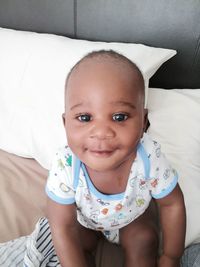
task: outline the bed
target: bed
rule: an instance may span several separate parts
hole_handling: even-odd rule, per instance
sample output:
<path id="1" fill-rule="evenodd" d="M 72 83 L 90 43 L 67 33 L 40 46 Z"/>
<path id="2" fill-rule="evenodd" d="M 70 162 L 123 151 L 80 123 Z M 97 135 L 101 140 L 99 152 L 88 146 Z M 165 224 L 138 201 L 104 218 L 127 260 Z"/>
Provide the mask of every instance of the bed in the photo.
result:
<path id="1" fill-rule="evenodd" d="M 200 0 L 172 0 L 168 1 L 160 0 L 143 0 L 139 1 L 131 0 L 122 1 L 118 0 L 59 0 L 55 1 L 45 0 L 38 1 L 30 0 L 0 0 L 0 7 L 0 169 L 0 243 L 32 233 L 38 219 L 45 215 L 45 207 L 46 199 L 44 188 L 53 155 L 58 147 L 66 143 L 63 125 L 61 116 L 64 109 L 63 94 L 65 77 L 70 69 L 80 57 L 92 50 L 105 49 L 113 49 L 125 55 L 135 62 L 141 69 L 145 78 L 146 104 L 150 126 L 147 131 L 161 143 L 163 150 L 179 174 L 179 181 L 184 194 L 187 212 L 187 219 L 186 248 L 195 247 L 195 256 L 199 254 L 200 230 L 200 123 Z M 115 266 L 123 266 L 123 255 L 119 247 L 101 241 L 97 250 L 96 259 L 98 267 Z M 183 267 L 191 266 L 197 258 L 193 258 L 193 262 Z"/>

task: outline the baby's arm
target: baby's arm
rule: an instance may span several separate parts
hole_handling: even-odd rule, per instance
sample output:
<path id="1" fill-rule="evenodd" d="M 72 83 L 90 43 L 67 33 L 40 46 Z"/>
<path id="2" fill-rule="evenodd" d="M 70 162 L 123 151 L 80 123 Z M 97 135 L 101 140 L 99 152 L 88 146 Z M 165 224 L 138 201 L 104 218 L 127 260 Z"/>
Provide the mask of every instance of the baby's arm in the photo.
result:
<path id="1" fill-rule="evenodd" d="M 158 267 L 180 267 L 180 257 L 182 256 L 184 249 L 185 236 L 186 226 L 186 218 L 184 201 L 182 192 L 178 184 L 173 191 L 167 196 L 161 199 L 156 199 L 159 206 L 160 214 L 160 218 L 162 230 L 163 238 L 163 253 L 160 258 Z"/>
<path id="2" fill-rule="evenodd" d="M 75 204 L 65 205 L 59 204 L 55 202 L 48 198 L 47 207 L 47 212 L 51 230 L 52 234 L 53 243 L 58 257 L 62 266 L 63 267 L 87 267 L 86 261 L 83 250 L 81 247 L 80 241 L 78 233 L 77 222 L 76 208 Z"/>

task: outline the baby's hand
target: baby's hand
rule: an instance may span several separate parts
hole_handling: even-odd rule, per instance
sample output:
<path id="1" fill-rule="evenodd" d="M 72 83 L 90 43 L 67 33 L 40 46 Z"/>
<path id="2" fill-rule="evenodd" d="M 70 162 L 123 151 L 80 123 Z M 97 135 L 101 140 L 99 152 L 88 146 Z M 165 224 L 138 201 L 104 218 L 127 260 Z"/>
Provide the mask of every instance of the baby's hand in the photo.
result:
<path id="1" fill-rule="evenodd" d="M 164 255 L 161 255 L 160 259 L 159 257 L 158 267 L 180 267 L 180 259 L 178 258 L 175 259 L 163 254 Z"/>

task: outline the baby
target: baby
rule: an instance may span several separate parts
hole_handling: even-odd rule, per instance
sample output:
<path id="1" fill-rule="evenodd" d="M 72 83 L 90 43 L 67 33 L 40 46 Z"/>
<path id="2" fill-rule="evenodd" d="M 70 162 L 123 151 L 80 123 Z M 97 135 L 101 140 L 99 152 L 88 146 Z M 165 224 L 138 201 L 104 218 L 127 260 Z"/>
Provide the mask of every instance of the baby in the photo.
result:
<path id="1" fill-rule="evenodd" d="M 185 231 L 185 209 L 183 196 L 177 181 L 177 175 L 161 152 L 160 145 L 144 133 L 146 112 L 144 108 L 144 82 L 142 74 L 136 65 L 124 56 L 112 51 L 101 50 L 87 55 L 83 58 L 73 67 L 66 80 L 65 97 L 65 112 L 63 116 L 68 145 L 58 151 L 52 165 L 46 187 L 48 198 L 47 210 L 54 246 L 62 267 L 81 267 L 96 266 L 88 264 L 88 256 L 96 247 L 98 240 L 103 236 L 110 242 L 120 244 L 124 252 L 125 262 L 125 267 L 180 267 L 179 261 L 184 249 Z M 159 243 L 155 201 L 158 205 L 163 240 L 161 257 L 157 255 Z"/>

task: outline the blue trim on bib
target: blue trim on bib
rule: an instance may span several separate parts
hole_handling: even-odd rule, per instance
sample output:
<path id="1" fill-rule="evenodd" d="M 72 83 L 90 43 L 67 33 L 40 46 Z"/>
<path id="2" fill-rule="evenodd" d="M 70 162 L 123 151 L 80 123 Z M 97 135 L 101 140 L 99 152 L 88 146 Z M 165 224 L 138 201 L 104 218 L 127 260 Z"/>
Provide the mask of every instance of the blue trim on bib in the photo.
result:
<path id="1" fill-rule="evenodd" d="M 76 191 L 79 181 L 79 176 L 81 165 L 81 161 L 76 157 L 75 156 L 74 171 L 74 177 L 73 186 L 75 191 Z"/>
<path id="2" fill-rule="evenodd" d="M 150 162 L 147 154 L 142 144 L 140 143 L 138 146 L 138 152 L 143 161 L 145 174 L 145 178 L 148 179 L 150 175 Z"/>
<path id="3" fill-rule="evenodd" d="M 79 181 L 79 177 L 81 167 L 84 173 L 88 184 L 89 188 L 93 194 L 104 199 L 109 199 L 118 200 L 122 199 L 125 193 L 126 192 L 118 193 L 120 194 L 115 194 L 107 195 L 102 193 L 97 190 L 91 181 L 85 166 L 77 157 L 75 157 L 74 170 L 74 181 L 73 186 L 75 191 L 76 191 Z M 147 179 L 149 178 L 150 170 L 150 164 L 149 159 L 145 150 L 141 143 L 139 143 L 137 149 L 137 151 L 140 155 L 143 161 L 145 174 L 145 178 Z"/>
<path id="4" fill-rule="evenodd" d="M 96 197 L 106 200 L 119 200 L 123 199 L 125 192 L 113 194 L 104 194 L 97 190 L 93 184 L 90 178 L 86 168 L 84 164 L 83 165 L 83 162 L 81 166 L 85 176 L 86 180 L 87 181 L 90 192 L 92 192 Z"/>

